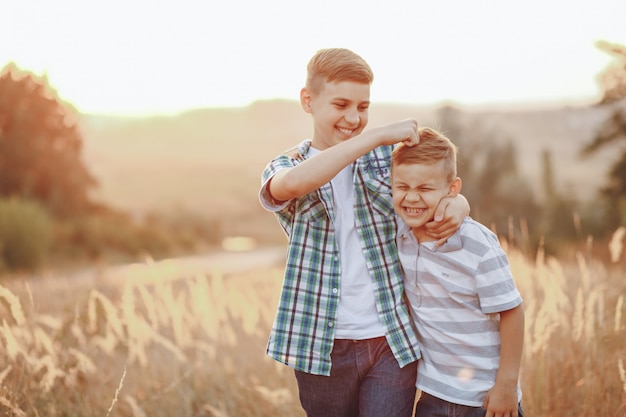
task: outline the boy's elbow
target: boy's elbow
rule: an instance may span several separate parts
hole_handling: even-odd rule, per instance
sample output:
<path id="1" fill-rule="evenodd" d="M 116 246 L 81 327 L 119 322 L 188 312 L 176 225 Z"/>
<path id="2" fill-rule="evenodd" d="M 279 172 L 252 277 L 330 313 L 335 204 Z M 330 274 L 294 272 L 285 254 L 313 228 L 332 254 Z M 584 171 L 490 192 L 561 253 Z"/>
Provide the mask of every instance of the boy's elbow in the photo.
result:
<path id="1" fill-rule="evenodd" d="M 268 184 L 268 189 L 270 194 L 275 201 L 280 202 L 284 202 L 290 200 L 294 198 L 299 197 L 299 189 L 298 185 L 295 181 L 291 180 L 289 175 L 284 175 L 279 172 L 272 178 Z"/>
<path id="2" fill-rule="evenodd" d="M 280 187 L 281 195 L 285 200 L 289 200 L 301 196 L 300 185 L 298 182 L 294 181 L 288 176 L 283 179 Z"/>

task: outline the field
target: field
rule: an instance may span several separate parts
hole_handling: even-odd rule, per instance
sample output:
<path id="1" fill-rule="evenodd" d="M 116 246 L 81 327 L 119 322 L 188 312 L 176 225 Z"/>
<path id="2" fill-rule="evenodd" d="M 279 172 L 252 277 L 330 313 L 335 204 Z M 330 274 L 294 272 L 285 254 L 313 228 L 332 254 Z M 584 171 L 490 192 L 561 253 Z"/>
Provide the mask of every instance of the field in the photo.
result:
<path id="1" fill-rule="evenodd" d="M 291 370 L 270 360 L 264 353 L 282 278 L 285 239 L 272 216 L 261 210 L 256 197 L 261 170 L 268 159 L 308 135 L 310 121 L 293 102 L 267 102 L 241 109 L 199 110 L 168 118 L 124 119 L 93 116 L 84 118 L 85 160 L 101 184 L 93 195 L 105 202 L 141 217 L 152 212 L 198 213 L 221 227 L 227 252 L 154 262 L 149 256 L 129 266 L 94 265 L 79 273 L 49 271 L 27 276 L 2 276 L 0 287 L 0 416 L 239 417 L 302 416 Z M 577 250 L 563 250 L 557 259 L 539 252 L 531 258 L 503 241 L 526 305 L 526 336 L 521 378 L 526 415 L 537 417 L 593 416 L 626 417 L 626 298 L 624 228 L 615 231 L 613 242 L 583 242 Z M 580 107 L 529 111 L 460 110 L 452 119 L 480 147 L 490 146 L 486 139 L 515 142 L 520 170 L 535 184 L 539 183 L 541 151 L 547 149 L 554 151 L 557 185 L 570 196 L 586 198 L 594 194 L 616 153 L 610 150 L 587 160 L 578 159 L 578 152 L 609 114 L 605 108 Z M 406 117 L 417 117 L 423 125 L 447 126 L 437 109 L 383 106 L 372 109 L 371 126 Z"/>
<path id="2" fill-rule="evenodd" d="M 80 416 L 163 417 L 302 416 L 291 370 L 265 357 L 264 351 L 282 277 L 279 248 L 273 262 L 267 253 L 244 252 L 224 254 L 237 269 L 224 264 L 192 264 L 183 260 L 154 261 L 150 260 L 124 267 L 95 269 L 73 277 L 50 274 L 29 278 L 19 276 L 0 285 L 0 338 L 4 347 L 0 354 L 0 416 Z M 531 260 L 504 242 L 516 280 L 525 300 L 526 336 L 521 378 L 526 415 L 538 417 L 595 416 L 626 417 L 626 319 L 623 242 L 624 230 L 619 228 L 606 252 L 618 262 L 600 262 L 584 252 L 577 252 L 572 261 L 546 257 L 540 252 Z"/>

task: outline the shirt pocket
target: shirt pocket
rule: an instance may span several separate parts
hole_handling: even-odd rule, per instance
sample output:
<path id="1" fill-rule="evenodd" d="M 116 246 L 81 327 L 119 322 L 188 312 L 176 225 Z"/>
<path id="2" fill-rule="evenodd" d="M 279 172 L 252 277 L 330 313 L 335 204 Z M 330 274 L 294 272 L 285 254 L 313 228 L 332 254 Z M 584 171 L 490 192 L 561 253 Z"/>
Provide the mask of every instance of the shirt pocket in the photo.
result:
<path id="1" fill-rule="evenodd" d="M 376 178 L 365 181 L 366 191 L 368 194 L 368 199 L 371 203 L 372 206 L 375 211 L 385 218 L 393 218 L 394 209 L 393 208 L 391 189 L 390 184 L 386 181 Z"/>

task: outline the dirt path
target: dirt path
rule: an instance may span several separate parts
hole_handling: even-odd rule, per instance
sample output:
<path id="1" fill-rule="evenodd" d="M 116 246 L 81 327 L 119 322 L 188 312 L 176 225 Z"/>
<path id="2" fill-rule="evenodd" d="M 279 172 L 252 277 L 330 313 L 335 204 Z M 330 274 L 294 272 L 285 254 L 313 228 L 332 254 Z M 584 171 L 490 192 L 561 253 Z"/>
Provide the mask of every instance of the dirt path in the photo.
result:
<path id="1" fill-rule="evenodd" d="M 287 248 L 283 246 L 275 247 L 265 247 L 244 251 L 220 251 L 199 255 L 165 259 L 160 261 L 150 261 L 121 265 L 106 265 L 94 266 L 70 272 L 50 271 L 32 275 L 15 277 L 1 284 L 26 302 L 34 302 L 41 313 L 53 314 L 64 309 L 68 297 L 86 296 L 94 288 L 109 290 L 122 288 L 122 284 L 128 279 L 134 282 L 151 282 L 177 280 L 203 275 L 211 275 L 220 274 L 224 276 L 283 266 Z M 39 300 L 46 300 L 42 304 Z"/>
<path id="2" fill-rule="evenodd" d="M 260 269 L 270 268 L 284 264 L 286 250 L 284 246 L 261 247 L 251 250 L 238 252 L 220 251 L 207 254 L 173 258 L 156 261 L 147 260 L 146 262 L 118 266 L 102 267 L 91 271 L 92 279 L 114 281 L 132 276 L 135 279 L 156 279 L 176 279 L 203 274 L 235 274 Z"/>

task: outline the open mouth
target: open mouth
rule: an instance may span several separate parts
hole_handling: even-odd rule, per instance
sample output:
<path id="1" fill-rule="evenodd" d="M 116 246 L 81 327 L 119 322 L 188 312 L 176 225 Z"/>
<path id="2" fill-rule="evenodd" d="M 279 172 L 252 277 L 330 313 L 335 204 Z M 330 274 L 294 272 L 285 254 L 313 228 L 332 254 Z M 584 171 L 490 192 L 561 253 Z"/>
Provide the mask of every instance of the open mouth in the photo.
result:
<path id="1" fill-rule="evenodd" d="M 414 216 L 416 216 L 420 215 L 426 211 L 426 209 L 424 208 L 407 207 L 403 207 L 403 210 L 408 214 Z"/>
<path id="2" fill-rule="evenodd" d="M 351 129 L 336 127 L 337 131 L 338 131 L 343 135 L 349 137 L 350 137 L 355 133 L 356 129 Z"/>

